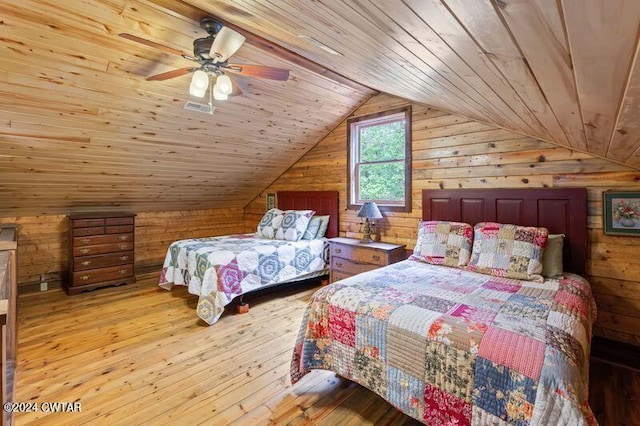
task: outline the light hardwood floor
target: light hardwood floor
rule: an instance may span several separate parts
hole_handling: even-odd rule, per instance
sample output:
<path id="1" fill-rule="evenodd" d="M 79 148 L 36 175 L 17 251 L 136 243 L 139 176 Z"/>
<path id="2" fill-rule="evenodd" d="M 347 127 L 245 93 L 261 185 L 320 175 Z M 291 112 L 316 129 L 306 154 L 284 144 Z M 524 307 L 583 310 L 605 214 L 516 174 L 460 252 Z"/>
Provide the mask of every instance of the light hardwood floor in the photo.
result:
<path id="1" fill-rule="evenodd" d="M 291 354 L 303 311 L 310 296 L 318 285 L 313 283 L 292 289 L 280 289 L 249 298 L 251 309 L 249 314 L 239 315 L 227 311 L 216 325 L 207 327 L 195 317 L 195 299 L 182 288 L 167 292 L 156 287 L 156 274 L 139 278 L 137 285 L 108 288 L 71 297 L 59 291 L 23 297 L 19 301 L 19 339 L 16 401 L 59 402 L 82 402 L 81 413 L 28 413 L 15 415 L 15 424 L 77 425 L 84 424 L 172 424 L 187 425 L 250 424 L 397 425 L 418 423 L 399 412 L 367 389 L 323 371 L 312 372 L 293 388 L 288 375 Z M 592 374 L 591 384 L 594 410 L 603 424 L 630 425 L 639 418 L 636 409 L 640 386 L 640 373 L 594 362 L 600 374 Z M 622 382 L 626 387 L 622 393 L 618 387 Z"/>

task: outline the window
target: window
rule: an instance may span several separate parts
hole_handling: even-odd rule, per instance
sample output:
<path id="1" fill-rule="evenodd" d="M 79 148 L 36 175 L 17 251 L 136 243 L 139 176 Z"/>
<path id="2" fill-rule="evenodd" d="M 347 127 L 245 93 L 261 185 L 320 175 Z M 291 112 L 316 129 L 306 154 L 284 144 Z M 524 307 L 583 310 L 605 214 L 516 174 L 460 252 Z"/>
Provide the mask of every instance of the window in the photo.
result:
<path id="1" fill-rule="evenodd" d="M 348 152 L 348 168 L 349 209 L 357 209 L 366 201 L 375 201 L 384 210 L 411 211 L 411 106 L 351 119 L 347 121 Z"/>

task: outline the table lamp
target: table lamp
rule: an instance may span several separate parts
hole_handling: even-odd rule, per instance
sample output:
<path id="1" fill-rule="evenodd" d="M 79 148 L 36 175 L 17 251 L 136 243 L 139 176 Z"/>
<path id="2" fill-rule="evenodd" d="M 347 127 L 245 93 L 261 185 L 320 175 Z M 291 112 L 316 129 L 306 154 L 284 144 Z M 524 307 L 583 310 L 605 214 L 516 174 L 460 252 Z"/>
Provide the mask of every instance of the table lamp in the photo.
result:
<path id="1" fill-rule="evenodd" d="M 363 234 L 361 241 L 363 243 L 369 243 L 374 241 L 371 238 L 371 228 L 376 225 L 369 219 L 379 219 L 383 217 L 376 203 L 371 201 L 366 201 L 361 207 L 356 217 L 365 218 Z"/>

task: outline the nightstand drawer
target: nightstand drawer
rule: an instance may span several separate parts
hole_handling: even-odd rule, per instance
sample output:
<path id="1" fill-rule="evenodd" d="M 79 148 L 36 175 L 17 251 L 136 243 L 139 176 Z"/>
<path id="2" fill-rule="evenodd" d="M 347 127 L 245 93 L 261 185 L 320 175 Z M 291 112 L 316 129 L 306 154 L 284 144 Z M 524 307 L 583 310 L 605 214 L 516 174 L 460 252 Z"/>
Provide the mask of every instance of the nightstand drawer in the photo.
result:
<path id="1" fill-rule="evenodd" d="M 353 274 L 343 272 L 339 271 L 331 270 L 330 275 L 330 282 L 333 283 L 337 281 L 351 277 Z"/>
<path id="2" fill-rule="evenodd" d="M 368 263 L 359 263 L 349 260 L 338 257 L 331 257 L 331 269 L 334 270 L 348 273 L 353 275 L 379 268 L 379 266 Z"/>
<path id="3" fill-rule="evenodd" d="M 77 228 L 73 229 L 73 236 L 78 237 L 83 236 L 96 235 L 100 235 L 104 234 L 104 227 L 90 227 L 86 228 Z"/>
<path id="4" fill-rule="evenodd" d="M 105 222 L 105 220 L 101 218 L 99 219 L 83 219 L 73 220 L 73 228 L 93 227 L 97 227 L 104 226 Z"/>
<path id="5" fill-rule="evenodd" d="M 351 246 L 340 244 L 331 244 L 331 256 L 335 256 L 343 258 L 347 258 L 357 263 L 367 263 L 380 266 L 384 266 L 388 264 L 387 254 L 384 252 L 363 247 Z"/>

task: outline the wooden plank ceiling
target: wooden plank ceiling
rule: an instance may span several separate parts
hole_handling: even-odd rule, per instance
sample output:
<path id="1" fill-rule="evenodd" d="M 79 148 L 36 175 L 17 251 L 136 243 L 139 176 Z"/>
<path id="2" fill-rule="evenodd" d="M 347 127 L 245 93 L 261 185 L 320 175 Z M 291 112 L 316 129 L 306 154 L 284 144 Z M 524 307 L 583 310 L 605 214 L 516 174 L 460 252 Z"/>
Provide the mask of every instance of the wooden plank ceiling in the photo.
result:
<path id="1" fill-rule="evenodd" d="M 373 93 L 369 87 L 640 169 L 640 65 L 637 60 L 640 0 L 105 0 L 65 1 L 43 0 L 0 1 L 0 140 L 0 212 L 59 212 L 105 206 L 147 210 L 244 206 L 343 118 Z M 183 77 L 163 82 L 145 82 L 145 76 L 185 66 L 191 63 L 117 37 L 118 32 L 129 32 L 189 53 L 192 39 L 205 35 L 196 22 L 205 13 L 254 34 L 233 59 L 293 70 L 287 83 L 239 77 L 244 94 L 219 105 L 212 117 L 183 110 L 190 78 Z M 310 37 L 340 53 L 331 54 L 301 36 Z M 277 55 L 278 45 L 302 57 Z M 304 64 L 303 57 L 321 66 Z"/>
<path id="2" fill-rule="evenodd" d="M 193 66 L 191 62 L 118 37 L 124 31 L 191 53 L 193 39 L 208 35 L 197 24 L 200 17 L 182 16 L 146 1 L 118 0 L 67 1 L 1 0 L 0 5 L 0 216 L 22 215 L 104 209 L 124 209 L 138 211 L 244 206 L 315 144 L 353 110 L 375 92 L 298 57 L 267 53 L 270 43 L 263 43 L 262 48 L 246 43 L 232 59 L 237 63 L 253 63 L 291 69 L 289 80 L 284 82 L 238 76 L 236 80 L 244 93 L 218 104 L 213 116 L 182 109 L 186 101 L 207 102 L 188 95 L 189 75 L 166 81 L 144 81 L 147 76 L 177 68 Z"/>
<path id="3" fill-rule="evenodd" d="M 640 168 L 640 66 L 637 62 L 640 0 L 370 0 L 183 0 L 288 48 L 372 88 L 572 148 Z M 307 43 L 301 36 L 310 36 L 341 54 L 332 55 Z"/>

